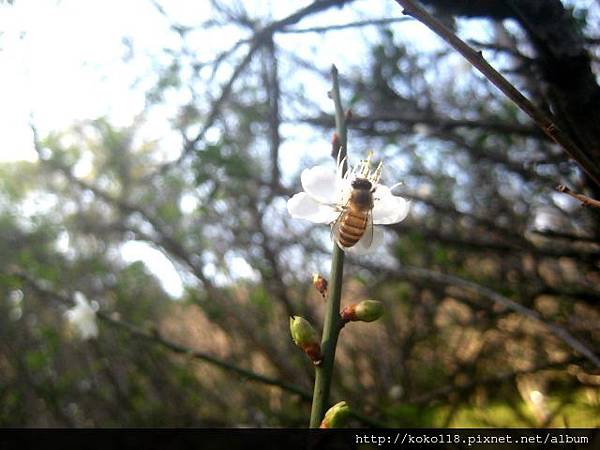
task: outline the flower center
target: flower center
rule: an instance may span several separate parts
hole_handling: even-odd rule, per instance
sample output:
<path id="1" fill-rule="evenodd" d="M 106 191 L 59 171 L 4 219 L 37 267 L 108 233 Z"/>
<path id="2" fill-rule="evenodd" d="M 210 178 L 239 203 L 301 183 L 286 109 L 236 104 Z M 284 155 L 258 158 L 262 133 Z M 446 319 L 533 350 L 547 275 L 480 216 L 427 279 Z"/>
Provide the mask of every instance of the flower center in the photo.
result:
<path id="1" fill-rule="evenodd" d="M 354 176 L 356 180 L 362 179 L 368 181 L 372 185 L 378 184 L 382 171 L 382 162 L 380 162 L 374 171 L 371 171 L 371 159 L 373 154 L 370 150 L 366 159 L 360 161 L 359 165 L 352 171 Z"/>

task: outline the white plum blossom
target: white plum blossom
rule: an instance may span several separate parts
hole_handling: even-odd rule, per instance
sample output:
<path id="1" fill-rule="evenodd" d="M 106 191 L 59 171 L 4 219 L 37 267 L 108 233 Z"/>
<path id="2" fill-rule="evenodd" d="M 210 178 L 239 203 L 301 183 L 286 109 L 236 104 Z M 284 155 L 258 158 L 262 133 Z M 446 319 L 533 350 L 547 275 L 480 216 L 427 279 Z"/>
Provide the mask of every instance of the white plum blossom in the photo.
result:
<path id="1" fill-rule="evenodd" d="M 96 321 L 97 304 L 92 305 L 81 292 L 75 292 L 75 305 L 67 311 L 66 310 L 65 315 L 69 323 L 77 332 L 82 339 L 85 340 L 92 338 L 96 338 L 98 335 L 98 327 Z"/>
<path id="2" fill-rule="evenodd" d="M 344 176 L 342 170 L 346 159 L 339 161 L 336 169 L 323 165 L 318 165 L 304 170 L 301 175 L 301 183 L 304 191 L 296 194 L 288 200 L 287 205 L 288 212 L 292 217 L 308 220 L 314 223 L 328 224 L 332 226 L 345 209 L 353 189 L 352 182 L 358 178 L 366 179 L 372 183 L 373 203 L 372 215 L 373 225 L 383 225 L 397 223 L 405 219 L 408 213 L 410 202 L 403 198 L 392 194 L 392 189 L 400 184 L 389 187 L 379 183 L 382 169 L 382 163 L 372 172 L 370 166 L 371 153 L 368 158 L 364 160 L 354 169 L 349 169 Z M 353 247 L 345 248 L 338 244 L 342 250 L 358 254 L 369 253 L 378 247 L 383 241 L 383 227 L 374 226 L 372 236 L 365 232 L 359 241 Z"/>

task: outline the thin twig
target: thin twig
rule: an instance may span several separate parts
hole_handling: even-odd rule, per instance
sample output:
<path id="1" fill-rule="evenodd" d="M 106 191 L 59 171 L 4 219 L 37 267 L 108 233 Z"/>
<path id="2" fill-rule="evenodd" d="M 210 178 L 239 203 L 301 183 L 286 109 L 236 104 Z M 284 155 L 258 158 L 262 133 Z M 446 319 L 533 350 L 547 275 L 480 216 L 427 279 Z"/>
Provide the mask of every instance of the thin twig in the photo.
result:
<path id="1" fill-rule="evenodd" d="M 315 380 L 310 422 L 310 428 L 318 428 L 327 408 L 332 378 L 336 347 L 339 334 L 340 310 L 344 257 L 344 253 L 334 242 L 330 280 L 330 288 L 326 306 L 321 347 L 323 354 L 323 362 L 321 366 L 316 368 Z M 331 71 L 333 82 L 333 87 L 331 91 L 331 97 L 335 105 L 336 131 L 340 146 L 339 151 L 341 161 L 347 152 L 347 137 L 346 116 L 341 102 L 337 68 L 333 65 Z"/>
<path id="2" fill-rule="evenodd" d="M 576 199 L 582 203 L 582 205 L 594 207 L 596 208 L 600 208 L 600 201 L 594 199 L 582 194 L 577 193 L 573 191 L 566 186 L 561 184 L 556 187 L 556 190 L 559 192 L 564 193 Z"/>
<path id="3" fill-rule="evenodd" d="M 394 0 L 404 8 L 404 14 L 408 14 L 421 22 L 455 49 L 522 110 L 531 117 L 540 128 L 554 141 L 560 145 L 571 156 L 596 184 L 600 187 L 600 167 L 586 155 L 584 151 L 564 132 L 558 127 L 552 117 L 537 107 L 530 101 L 515 87 L 486 61 L 481 52 L 477 52 L 439 21 L 432 16 L 413 0 Z"/>
<path id="4" fill-rule="evenodd" d="M 383 25 L 407 21 L 411 21 L 412 19 L 405 17 L 394 17 L 396 18 L 391 18 L 359 21 L 343 24 L 318 27 L 302 28 L 288 28 L 279 30 L 279 33 L 291 34 L 314 33 L 322 33 L 352 28 L 376 25 Z"/>
<path id="5" fill-rule="evenodd" d="M 423 124 L 430 126 L 432 130 L 441 129 L 452 129 L 457 128 L 480 129 L 505 134 L 513 134 L 526 137 L 530 137 L 546 139 L 546 137 L 537 127 L 525 125 L 517 123 L 509 123 L 492 120 L 481 120 L 455 119 L 447 117 L 439 116 L 429 113 L 425 114 L 417 112 L 408 113 L 400 112 L 393 112 L 391 113 L 376 113 L 365 116 L 354 115 L 348 124 L 351 129 L 354 126 L 368 126 L 372 127 L 378 123 L 397 123 L 411 126 Z M 330 116 L 321 115 L 319 116 L 292 118 L 286 121 L 293 122 L 307 123 L 328 128 L 333 122 Z"/>
<path id="6" fill-rule="evenodd" d="M 182 152 L 178 158 L 173 161 L 166 163 L 159 169 L 158 174 L 160 175 L 179 165 L 195 150 L 197 145 L 204 137 L 222 112 L 223 106 L 228 100 L 233 90 L 233 86 L 239 77 L 251 62 L 254 56 L 259 49 L 270 42 L 274 33 L 281 30 L 290 25 L 297 23 L 304 18 L 311 15 L 335 6 L 340 7 L 355 0 L 317 0 L 305 7 L 280 20 L 274 21 L 258 31 L 249 39 L 245 39 L 243 43 L 249 43 L 250 46 L 244 58 L 238 63 L 228 81 L 223 85 L 220 95 L 212 104 L 207 114 L 202 127 L 198 133 L 191 139 L 186 139 Z M 237 49 L 240 45 L 236 44 L 231 50 Z"/>

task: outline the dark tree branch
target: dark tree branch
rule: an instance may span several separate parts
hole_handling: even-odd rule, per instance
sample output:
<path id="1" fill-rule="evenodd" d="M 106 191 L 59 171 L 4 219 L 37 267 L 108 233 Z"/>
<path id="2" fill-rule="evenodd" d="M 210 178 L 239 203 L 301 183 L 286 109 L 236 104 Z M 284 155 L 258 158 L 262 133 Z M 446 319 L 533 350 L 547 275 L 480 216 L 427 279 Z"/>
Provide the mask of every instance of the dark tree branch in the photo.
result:
<path id="1" fill-rule="evenodd" d="M 451 384 L 412 398 L 408 398 L 408 402 L 414 404 L 426 404 L 438 398 L 450 395 L 457 392 L 468 392 L 479 386 L 497 386 L 505 382 L 513 380 L 520 375 L 530 374 L 545 370 L 556 368 L 561 368 L 568 365 L 580 363 L 585 360 L 580 357 L 575 357 L 559 362 L 547 362 L 535 366 L 529 369 L 519 370 L 504 373 L 480 379 L 475 378 L 463 384 Z"/>
<path id="2" fill-rule="evenodd" d="M 572 157 L 596 184 L 600 188 L 600 167 L 576 142 L 566 133 L 557 126 L 555 118 L 538 108 L 488 63 L 480 52 L 475 51 L 438 20 L 433 17 L 413 0 L 396 0 L 404 9 L 405 14 L 409 14 L 420 21 L 454 48 L 509 98 L 523 111 L 532 118 L 535 122 L 550 138 L 563 147 L 567 154 Z"/>
<path id="3" fill-rule="evenodd" d="M 397 113 L 377 113 L 366 116 L 353 115 L 348 122 L 350 127 L 360 126 L 372 127 L 378 123 L 397 123 L 412 126 L 420 124 L 430 125 L 434 130 L 442 130 L 458 128 L 477 129 L 494 132 L 500 134 L 512 134 L 526 137 L 545 138 L 545 136 L 538 128 L 526 125 L 489 120 L 452 119 L 447 117 L 436 116 L 432 114 L 428 115 L 420 114 L 410 114 L 399 112 Z M 315 117 L 304 117 L 296 119 L 290 119 L 289 122 L 295 122 L 306 123 L 328 128 L 332 126 L 334 122 L 333 117 L 325 115 Z"/>
<path id="4" fill-rule="evenodd" d="M 594 249 L 584 252 L 578 249 L 566 248 L 562 248 L 554 246 L 542 247 L 536 247 L 530 241 L 512 242 L 506 242 L 502 241 L 494 242 L 489 239 L 466 236 L 455 235 L 451 233 L 443 232 L 437 229 L 427 228 L 421 225 L 412 225 L 401 223 L 390 226 L 400 237 L 405 236 L 407 232 L 415 232 L 420 234 L 431 242 L 439 242 L 445 244 L 451 245 L 463 250 L 468 249 L 486 253 L 495 252 L 505 256 L 516 253 L 528 253 L 542 257 L 558 258 L 569 257 L 594 266 L 600 261 L 600 252 Z"/>
<path id="5" fill-rule="evenodd" d="M 488 17 L 497 20 L 502 20 L 513 16 L 513 12 L 507 2 L 494 0 L 461 1 L 451 0 L 420 0 L 424 3 L 439 9 L 445 13 L 450 14 L 468 17 Z"/>
<path id="6" fill-rule="evenodd" d="M 263 77 L 268 105 L 268 122 L 270 138 L 271 168 L 271 186 L 275 187 L 280 184 L 279 151 L 281 143 L 280 128 L 280 106 L 281 96 L 278 66 L 278 59 L 277 50 L 272 35 L 266 49 L 268 56 L 263 69 Z"/>
<path id="7" fill-rule="evenodd" d="M 405 17 L 398 17 L 394 18 L 378 19 L 359 21 L 344 24 L 323 26 L 321 27 L 299 28 L 285 28 L 278 31 L 279 33 L 288 34 L 317 33 L 324 33 L 332 31 L 369 26 L 377 26 L 409 21 L 413 19 Z"/>
<path id="8" fill-rule="evenodd" d="M 265 376 L 243 368 L 222 359 L 213 356 L 208 353 L 189 348 L 161 336 L 157 329 L 147 331 L 131 323 L 115 318 L 108 312 L 99 311 L 96 314 L 99 319 L 112 326 L 125 331 L 134 336 L 161 346 L 175 353 L 181 354 L 210 364 L 236 374 L 244 378 L 280 388 L 291 393 L 298 395 L 305 401 L 311 401 L 312 395 L 295 385 Z M 38 294 L 45 297 L 52 298 L 69 307 L 75 305 L 75 301 L 68 295 L 53 290 L 40 283 L 24 271 L 15 267 L 11 272 L 12 275 L 18 277 Z"/>
<path id="9" fill-rule="evenodd" d="M 403 266 L 395 270 L 378 268 L 377 273 L 387 273 L 390 277 L 426 280 L 438 284 L 454 286 L 464 289 L 477 295 L 482 298 L 487 299 L 493 302 L 541 324 L 541 325 L 571 348 L 594 364 L 598 368 L 600 368 L 600 358 L 589 348 L 575 337 L 566 329 L 560 325 L 546 320 L 537 312 L 488 288 L 456 276 L 441 273 L 422 268 L 407 266 Z"/>
<path id="10" fill-rule="evenodd" d="M 567 240 L 577 242 L 579 241 L 584 242 L 599 243 L 600 239 L 589 236 L 581 236 L 581 235 L 562 232 L 551 230 L 532 230 L 531 233 L 542 236 L 548 238 L 554 239 L 555 238 Z"/>
<path id="11" fill-rule="evenodd" d="M 536 62 L 546 86 L 546 93 L 561 124 L 571 135 L 578 144 L 596 163 L 600 158 L 600 129 L 597 118 L 600 114 L 600 87 L 591 68 L 591 59 L 585 47 L 585 41 L 578 29 L 573 18 L 564 7 L 560 0 L 547 0 L 542 3 L 530 0 L 511 0 L 506 2 L 514 12 L 514 16 L 525 30 L 537 53 Z"/>
<path id="12" fill-rule="evenodd" d="M 491 50 L 496 52 L 505 53 L 520 60 L 520 61 L 530 63 L 534 61 L 534 59 L 524 55 L 515 49 L 515 48 L 488 42 L 483 42 L 472 39 L 468 39 L 468 44 L 472 45 L 481 49 Z"/>

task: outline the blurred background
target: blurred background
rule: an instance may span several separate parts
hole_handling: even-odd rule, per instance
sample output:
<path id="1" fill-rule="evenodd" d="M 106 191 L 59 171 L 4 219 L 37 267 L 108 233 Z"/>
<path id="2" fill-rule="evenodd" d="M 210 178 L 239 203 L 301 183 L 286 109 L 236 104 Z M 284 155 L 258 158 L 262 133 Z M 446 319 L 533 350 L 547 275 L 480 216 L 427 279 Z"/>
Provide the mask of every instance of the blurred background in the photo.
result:
<path id="1" fill-rule="evenodd" d="M 385 246 L 372 256 L 347 258 L 342 305 L 370 298 L 385 302 L 387 314 L 378 322 L 348 324 L 340 334 L 331 402 L 343 400 L 367 419 L 354 419 L 353 426 L 517 426 L 600 427 L 600 212 L 554 189 L 560 183 L 599 199 L 600 187 L 523 113 L 449 47 L 390 0 L 245 1 L 237 0 L 169 1 L 15 0 L 0 2 L 0 292 L 0 426 L 145 426 L 305 427 L 308 423 L 314 369 L 289 336 L 288 316 L 303 315 L 320 330 L 325 303 L 310 281 L 315 271 L 328 278 L 332 246 L 328 228 L 289 218 L 285 201 L 300 189 L 300 171 L 315 164 L 332 165 L 333 104 L 328 96 L 331 63 L 340 69 L 343 102 L 352 110 L 348 153 L 354 163 L 373 150 L 375 160 L 385 160 L 383 183 L 404 182 L 396 191 L 413 202 L 407 220 L 386 228 Z M 549 112 L 596 166 L 600 161 L 600 2 L 591 0 L 487 2 L 422 1 L 423 5 L 477 50 L 538 106 Z M 95 310 L 98 330 L 83 336 L 75 318 Z M 88 310 L 72 310 L 76 298 L 86 298 Z"/>

